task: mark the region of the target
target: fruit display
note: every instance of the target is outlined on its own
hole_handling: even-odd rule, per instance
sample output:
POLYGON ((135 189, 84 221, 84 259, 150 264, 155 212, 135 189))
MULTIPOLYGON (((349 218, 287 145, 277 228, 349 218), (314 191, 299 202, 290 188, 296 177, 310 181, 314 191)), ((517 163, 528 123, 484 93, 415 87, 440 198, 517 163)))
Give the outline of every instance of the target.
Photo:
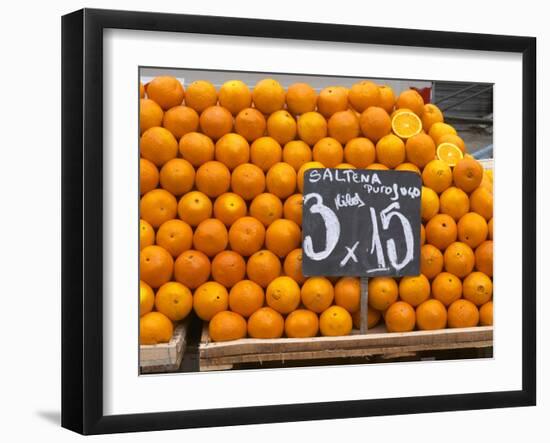
POLYGON ((493 175, 469 154, 464 141, 435 104, 425 104, 422 96, 412 89, 395 94, 391 87, 367 81, 356 82, 352 87, 328 86, 319 91, 304 83, 295 83, 285 88, 276 79, 264 78, 254 86, 231 79, 218 88, 203 79, 184 85, 174 77, 160 76, 140 87, 140 344, 155 344, 170 341, 176 323, 193 313, 207 323, 212 341, 227 341, 248 337, 265 339, 347 335, 360 326, 360 278, 305 277, 302 273, 302 199, 304 171, 313 168, 357 168, 380 170, 414 171, 422 177, 420 275, 399 278, 379 277, 369 279, 368 328, 383 324, 388 333, 493 325, 493 175))

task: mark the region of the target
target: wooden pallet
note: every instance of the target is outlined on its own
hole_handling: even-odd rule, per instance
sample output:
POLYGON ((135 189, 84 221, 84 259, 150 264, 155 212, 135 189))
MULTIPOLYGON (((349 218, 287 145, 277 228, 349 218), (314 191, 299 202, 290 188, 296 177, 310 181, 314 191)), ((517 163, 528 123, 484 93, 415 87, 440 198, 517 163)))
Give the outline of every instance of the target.
POLYGON ((181 364, 185 350, 187 333, 189 321, 187 319, 175 326, 173 337, 169 342, 155 345, 140 345, 139 357, 140 359, 140 372, 143 373, 173 372, 178 370, 181 364))
POLYGON ((380 357, 388 359, 416 356, 418 352, 429 351, 486 348, 493 346, 493 327, 482 327, 447 329, 432 331, 416 331, 404 333, 387 333, 384 325, 380 325, 363 334, 356 330, 351 335, 339 337, 318 337, 302 339, 287 338, 275 339, 258 339, 248 338, 226 342, 212 342, 209 336, 207 323, 203 328, 199 352, 200 371, 230 369, 239 364, 248 363, 261 364, 272 361, 283 362, 361 357, 380 357))

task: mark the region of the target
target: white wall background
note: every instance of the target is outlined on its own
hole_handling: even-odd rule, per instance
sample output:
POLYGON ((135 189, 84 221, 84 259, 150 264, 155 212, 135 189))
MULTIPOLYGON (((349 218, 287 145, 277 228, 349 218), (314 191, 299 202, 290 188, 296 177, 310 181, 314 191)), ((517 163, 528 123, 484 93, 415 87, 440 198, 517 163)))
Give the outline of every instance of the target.
MULTIPOLYGON (((311 21, 365 25, 537 36, 538 40, 538 160, 539 195, 550 192, 548 176, 544 179, 541 172, 548 169, 550 156, 543 154, 544 123, 550 119, 550 94, 541 80, 550 74, 550 52, 550 35, 543 3, 534 1, 489 3, 462 0, 456 8, 432 0, 414 3, 402 0, 366 3, 349 0, 334 2, 301 2, 282 0, 272 2, 216 1, 182 2, 133 0, 32 2, 20 0, 3 4, 0 46, 0 257, 0 336, 2 340, 0 364, 0 434, 3 441, 74 441, 82 438, 59 427, 60 403, 60 62, 60 16, 84 6, 89 7, 311 21)), ((550 304, 544 296, 550 289, 550 283, 541 275, 550 264, 540 253, 550 247, 549 235, 539 229, 538 295, 539 355, 538 407, 356 419, 122 435, 99 437, 95 441, 185 441, 268 442, 285 439, 327 442, 348 438, 364 440, 421 442, 505 441, 514 440, 541 441, 548 432, 544 422, 550 414, 550 384, 544 375, 550 372, 550 328, 546 319, 550 304)), ((543 199, 539 197, 538 223, 540 227, 550 222, 548 205, 541 207, 543 199)))

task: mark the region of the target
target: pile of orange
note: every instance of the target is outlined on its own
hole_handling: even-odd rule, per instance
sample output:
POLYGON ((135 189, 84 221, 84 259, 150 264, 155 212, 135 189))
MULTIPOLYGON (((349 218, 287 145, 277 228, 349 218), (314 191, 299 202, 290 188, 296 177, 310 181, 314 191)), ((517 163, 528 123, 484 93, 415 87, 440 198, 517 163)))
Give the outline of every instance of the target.
POLYGON ((327 167, 414 171, 422 176, 421 275, 398 278, 378 277, 369 280, 369 329, 382 321, 389 332, 492 325, 493 215, 492 174, 467 153, 465 143, 434 104, 426 104, 415 90, 406 90, 396 98, 391 88, 363 80, 350 88, 330 85, 319 92, 303 82, 284 87, 275 79, 260 80, 252 89, 240 80, 229 80, 217 90, 209 81, 196 81, 184 87, 176 78, 164 76, 140 86, 140 315, 140 340, 144 345, 170 341, 174 325, 192 312, 209 324, 210 337, 215 341, 235 340, 247 336, 257 338, 302 337, 347 335, 360 323, 360 283, 358 278, 303 277, 301 239, 303 174, 308 168, 327 167))

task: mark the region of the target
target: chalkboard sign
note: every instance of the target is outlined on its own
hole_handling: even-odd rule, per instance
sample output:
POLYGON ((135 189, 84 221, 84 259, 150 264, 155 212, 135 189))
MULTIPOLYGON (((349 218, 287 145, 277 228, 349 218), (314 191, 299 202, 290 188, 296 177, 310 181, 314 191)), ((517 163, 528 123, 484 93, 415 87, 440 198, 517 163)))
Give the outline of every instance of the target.
POLYGON ((420 271, 420 222, 421 178, 416 172, 325 168, 307 170, 304 176, 303 222, 303 274, 307 276, 321 275, 332 276, 358 276, 362 277, 419 275, 420 271))

